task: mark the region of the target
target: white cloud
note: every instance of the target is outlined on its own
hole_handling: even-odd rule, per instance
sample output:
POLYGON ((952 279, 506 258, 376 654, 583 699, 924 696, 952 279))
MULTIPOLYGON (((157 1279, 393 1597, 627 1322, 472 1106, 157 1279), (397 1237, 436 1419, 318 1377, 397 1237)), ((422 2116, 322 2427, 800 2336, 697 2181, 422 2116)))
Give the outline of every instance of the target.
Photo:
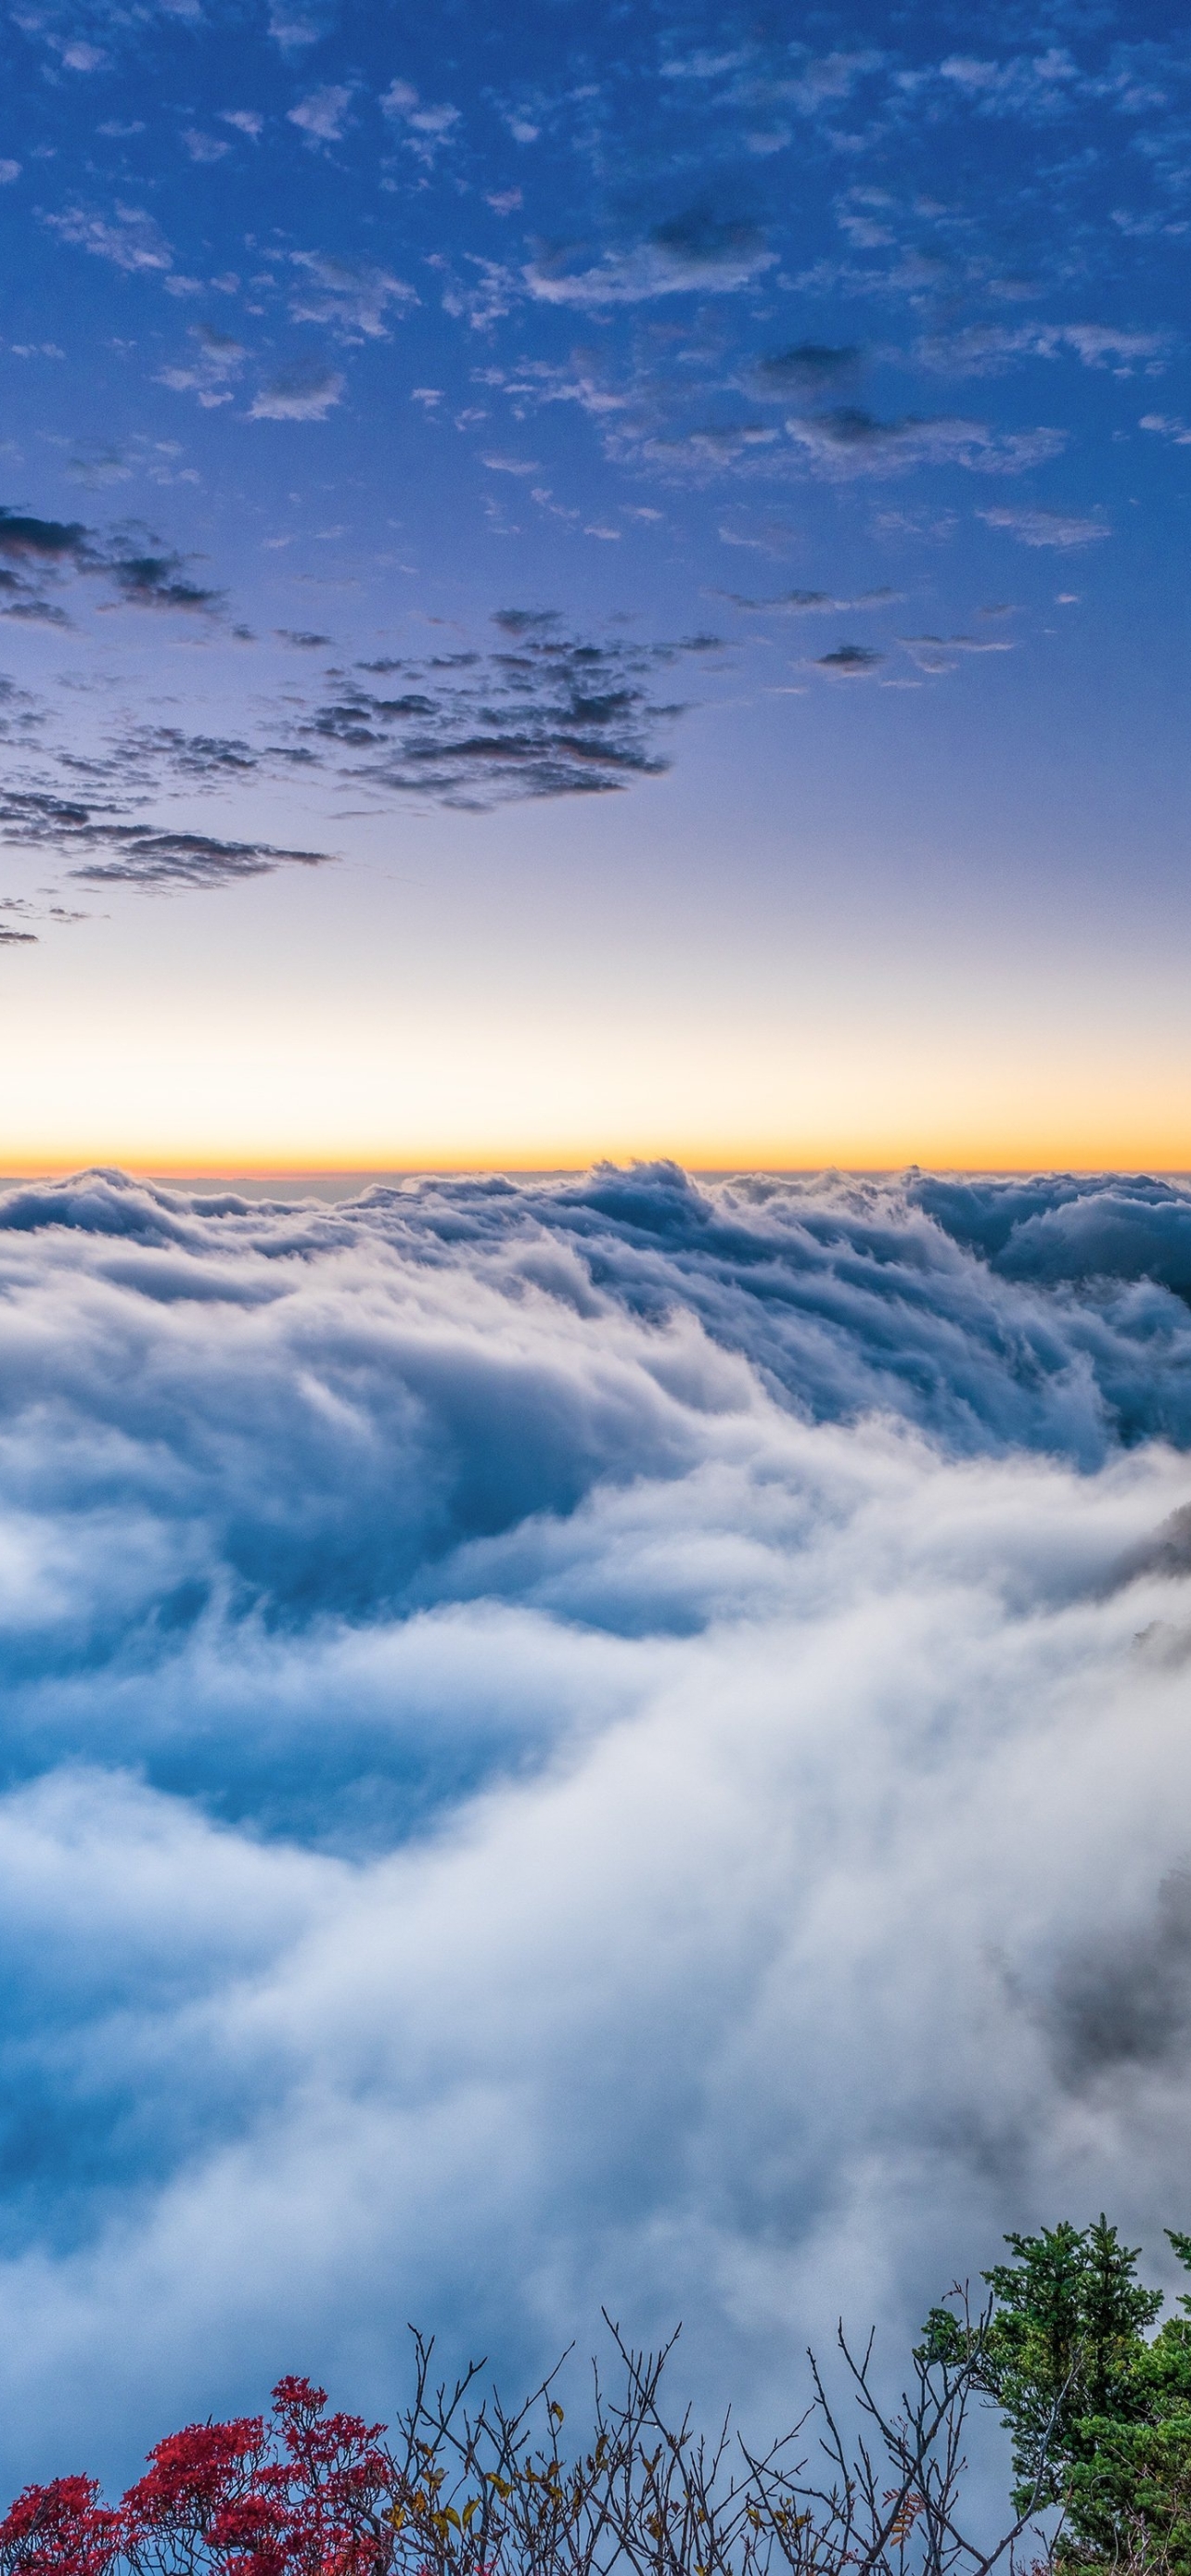
MULTIPOLYGON (((380 99, 381 110, 390 120, 404 125, 406 143, 427 165, 432 165, 439 149, 455 137, 455 130, 461 122, 460 110, 450 104, 431 105, 421 99, 417 90, 405 81, 396 78, 380 99)), ((513 192, 513 202, 517 201, 517 192, 513 192)))
POLYGON ((352 99, 352 89, 345 85, 327 85, 312 92, 287 113, 289 122, 300 129, 310 141, 333 142, 341 139, 345 130, 352 99))
POLYGON ((199 325, 191 333, 195 355, 188 361, 163 368, 157 380, 173 391, 194 392, 203 408, 214 408, 230 400, 232 384, 240 371, 247 353, 243 345, 230 335, 218 333, 206 325, 199 325))
POLYGON ((173 253, 153 217, 142 209, 117 204, 112 218, 77 206, 59 215, 46 215, 45 222, 62 240, 81 247, 127 272, 165 273, 172 267, 173 253))
POLYGON ((302 272, 306 281, 291 300, 292 319, 331 325, 345 341, 387 337, 388 308, 407 309, 419 301, 413 288, 381 267, 354 264, 321 252, 292 252, 292 264, 302 272))
POLYGON ((401 1185, 345 1209, 193 1201, 96 1176, 11 1191, 0 1207, 0 1622, 6 1639, 8 1791, 0 1801, 0 2067, 6 2100, 37 2104, 5 2202, 3 2431, 9 2479, 85 2460, 120 2471, 170 2422, 255 2402, 282 2366, 314 2368, 343 2401, 391 2411, 406 2314, 519 2373, 594 2327, 602 2300, 646 2338, 686 2316, 682 2372, 708 2404, 730 2392, 787 2420, 802 2341, 846 2315, 905 2332, 946 2282, 994 2256, 1002 2229, 1107 2206, 1150 2245, 1184 2214, 1191 1936, 1182 1867, 1191 1762, 1185 1719, 1191 1508, 1191 1198, 1161 1183, 750 1184, 700 1193, 663 1169, 546 1186, 401 1185))
POLYGON ((1022 543, 1032 548, 1071 551, 1102 541, 1112 534, 1105 519, 1031 508, 998 508, 982 510, 977 514, 990 526, 1010 532, 1022 543))

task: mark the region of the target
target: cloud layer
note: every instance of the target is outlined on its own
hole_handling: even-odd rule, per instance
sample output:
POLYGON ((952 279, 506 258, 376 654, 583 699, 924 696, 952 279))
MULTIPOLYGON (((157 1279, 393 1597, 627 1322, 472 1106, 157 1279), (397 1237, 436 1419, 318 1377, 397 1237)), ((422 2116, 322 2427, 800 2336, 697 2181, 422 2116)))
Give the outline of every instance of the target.
POLYGON ((283 2364, 312 2368, 375 2410, 392 2405, 407 2315, 517 2371, 594 2328, 601 2300, 644 2335, 685 2317, 687 2382, 788 2414, 801 2344, 845 2311, 901 2331, 954 2272, 987 2260, 1002 2227, 1109 2204, 1146 2239, 1184 2218, 1191 1959, 1182 1894, 1191 1797, 1184 1673, 1191 1642, 1191 1197, 1157 1182, 693 1184, 667 1166, 522 1187, 501 1179, 382 1187, 339 1207, 147 1189, 102 1172, 0 1199, 0 1597, 8 1694, 0 1852, 5 2477, 97 2458, 119 2471, 164 2421, 250 2400, 283 2364))

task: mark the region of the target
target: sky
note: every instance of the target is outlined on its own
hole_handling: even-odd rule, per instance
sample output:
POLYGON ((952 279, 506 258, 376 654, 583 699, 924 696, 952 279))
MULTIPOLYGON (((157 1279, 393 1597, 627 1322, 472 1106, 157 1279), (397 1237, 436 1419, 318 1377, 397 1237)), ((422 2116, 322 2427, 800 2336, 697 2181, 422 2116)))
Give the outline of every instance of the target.
POLYGON ((1174 7, 909 5, 791 10, 455 0, 422 13, 343 0, 15 0, 0 30, 0 207, 6 280, 0 498, 0 1170, 104 1162, 151 1169, 560 1167, 666 1153, 702 1167, 1191 1165, 1185 1002, 1188 939, 1186 513, 1191 467, 1185 276, 1191 216, 1191 45, 1174 7))
POLYGON ((1187 2228, 1191 2008, 1191 1190, 1168 1182, 938 1178, 697 1181, 666 1164, 570 1178, 424 1177, 334 1201, 171 1189, 99 1173, 0 1194, 0 1665, 0 2491, 77 2468, 126 2482, 150 2443, 189 2419, 257 2409, 282 2371, 314 2375, 338 2403, 388 2420, 409 2389, 406 2319, 438 2337, 442 2367, 486 2354, 510 2398, 570 2346, 568 2424, 606 2311, 643 2342, 682 2328, 672 2385, 709 2423, 730 2400, 760 2437, 802 2412, 807 2342, 827 2351, 840 2315, 894 2381, 928 2305, 999 2257, 1002 2232, 1110 2213, 1168 2293, 1182 2286, 1162 2228, 1187 2228))

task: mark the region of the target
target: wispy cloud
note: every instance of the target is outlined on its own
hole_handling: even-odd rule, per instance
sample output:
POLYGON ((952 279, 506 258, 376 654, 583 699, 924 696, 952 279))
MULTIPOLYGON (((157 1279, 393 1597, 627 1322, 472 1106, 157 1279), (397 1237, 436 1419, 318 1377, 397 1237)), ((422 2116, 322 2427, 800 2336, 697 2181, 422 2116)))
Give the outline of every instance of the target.
POLYGON ((982 510, 978 514, 989 526, 1007 531, 1029 548, 1075 551, 1104 540, 1113 533, 1105 518, 1078 515, 1043 509, 1002 507, 982 510))

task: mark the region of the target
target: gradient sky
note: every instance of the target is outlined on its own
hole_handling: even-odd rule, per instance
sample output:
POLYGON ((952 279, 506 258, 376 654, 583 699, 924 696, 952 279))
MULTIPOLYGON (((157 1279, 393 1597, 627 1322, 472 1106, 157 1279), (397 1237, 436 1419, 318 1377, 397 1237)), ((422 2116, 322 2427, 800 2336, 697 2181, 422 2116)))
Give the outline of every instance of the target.
POLYGON ((421 13, 335 0, 17 0, 0 35, 0 221, 5 226, 0 601, 4 739, 0 1164, 119 1158, 163 1167, 563 1162, 664 1150, 700 1163, 1189 1163, 1186 518, 1191 459, 1184 286, 1191 217, 1191 43, 1174 8, 1098 5, 753 9, 462 0, 421 13))

